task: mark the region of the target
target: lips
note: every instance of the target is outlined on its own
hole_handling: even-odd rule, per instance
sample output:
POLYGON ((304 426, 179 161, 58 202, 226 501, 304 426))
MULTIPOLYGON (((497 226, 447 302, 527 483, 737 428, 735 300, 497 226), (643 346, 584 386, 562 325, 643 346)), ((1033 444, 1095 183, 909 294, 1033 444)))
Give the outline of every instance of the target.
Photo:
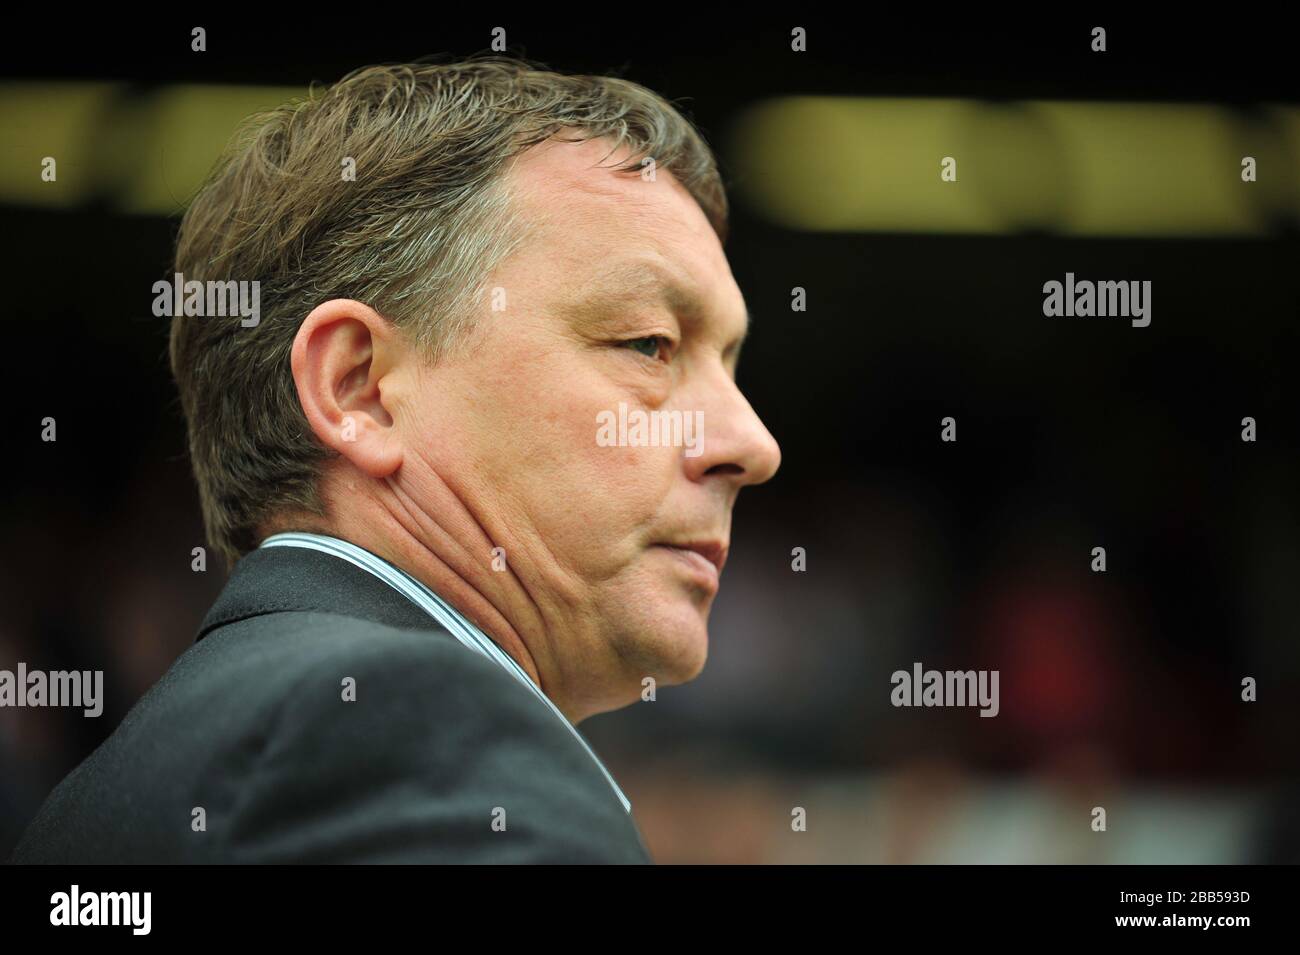
POLYGON ((713 540, 684 542, 664 542, 654 545, 675 554, 681 561, 693 569, 699 577, 706 579, 711 583, 710 589, 715 589, 726 560, 728 547, 720 541, 713 540))
POLYGON ((683 544, 668 544, 667 546, 696 553, 702 556, 712 564, 720 574, 726 561, 728 549, 726 545, 718 541, 700 541, 683 544))

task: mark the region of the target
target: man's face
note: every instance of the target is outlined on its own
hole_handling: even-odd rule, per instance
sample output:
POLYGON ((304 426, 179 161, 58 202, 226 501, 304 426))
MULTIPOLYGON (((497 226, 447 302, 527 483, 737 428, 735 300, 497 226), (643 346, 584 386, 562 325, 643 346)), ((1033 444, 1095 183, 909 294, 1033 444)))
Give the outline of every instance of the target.
MULTIPOLYGON (((624 158, 603 141, 568 143, 551 140, 524 153, 509 172, 521 213, 540 228, 490 276, 473 346, 429 368, 399 419, 407 452, 395 480, 421 510, 436 515, 439 495, 451 491, 504 555, 503 599, 527 602, 526 612, 503 611, 528 644, 547 695, 566 699, 566 710, 586 716, 635 702, 647 676, 666 686, 698 676, 707 658, 707 619, 729 541, 732 509, 741 486, 767 481, 779 466, 780 450, 735 384, 736 361, 747 322, 745 305, 717 237, 700 207, 673 176, 660 170, 653 180, 608 168, 624 158), (680 444, 663 447, 660 427, 637 432, 635 423, 656 421, 651 412, 680 413, 680 444), (620 404, 629 429, 620 445, 620 404)), ((488 565, 492 554, 472 555, 488 565)))

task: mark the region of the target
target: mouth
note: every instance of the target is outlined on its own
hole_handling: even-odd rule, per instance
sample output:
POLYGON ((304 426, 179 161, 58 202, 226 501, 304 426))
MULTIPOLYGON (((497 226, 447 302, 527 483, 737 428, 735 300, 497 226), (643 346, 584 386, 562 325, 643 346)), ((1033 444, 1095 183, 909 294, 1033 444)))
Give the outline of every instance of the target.
POLYGON ((728 548, 725 543, 715 540, 671 543, 660 543, 653 546, 672 553, 686 566, 693 570, 696 577, 702 580, 709 590, 716 591, 722 570, 727 558, 728 548))

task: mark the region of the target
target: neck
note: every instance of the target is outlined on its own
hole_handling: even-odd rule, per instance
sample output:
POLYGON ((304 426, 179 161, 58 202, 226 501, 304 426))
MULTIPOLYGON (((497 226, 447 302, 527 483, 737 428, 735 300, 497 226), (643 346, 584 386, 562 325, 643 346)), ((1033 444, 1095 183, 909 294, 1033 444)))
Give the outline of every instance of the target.
POLYGON ((510 567, 508 559, 493 561, 495 544, 461 501, 443 484, 437 515, 419 507, 391 480, 382 483, 354 476, 323 479, 321 489, 326 505, 325 517, 314 522, 322 533, 341 537, 376 554, 421 581, 477 626, 508 654, 573 724, 585 717, 555 684, 538 655, 546 649, 542 637, 546 630, 541 609, 535 604, 510 567))

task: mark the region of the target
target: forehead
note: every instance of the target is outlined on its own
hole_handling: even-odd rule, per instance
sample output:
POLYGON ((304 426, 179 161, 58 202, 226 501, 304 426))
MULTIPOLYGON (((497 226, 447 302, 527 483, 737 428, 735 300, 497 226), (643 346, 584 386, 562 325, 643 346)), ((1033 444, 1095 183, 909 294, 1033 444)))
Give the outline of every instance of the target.
POLYGON ((517 197, 534 213, 547 217, 579 217, 589 226, 611 225, 614 218, 636 217, 643 226, 681 229, 694 239, 713 233, 705 216, 690 194, 670 172, 655 168, 653 179, 642 175, 640 163, 632 170, 616 169, 634 159, 627 147, 615 147, 611 140, 599 139, 576 142, 551 139, 532 147, 514 159, 509 174, 517 197))
POLYGON ((677 308, 737 314, 744 323, 745 306, 717 235, 699 205, 674 175, 658 168, 652 181, 641 175, 640 166, 625 173, 615 169, 633 155, 602 138, 578 143, 550 139, 516 157, 507 175, 514 201, 539 240, 529 244, 529 258, 550 268, 549 280, 564 291, 563 299, 618 295, 633 299, 655 292, 677 308))

